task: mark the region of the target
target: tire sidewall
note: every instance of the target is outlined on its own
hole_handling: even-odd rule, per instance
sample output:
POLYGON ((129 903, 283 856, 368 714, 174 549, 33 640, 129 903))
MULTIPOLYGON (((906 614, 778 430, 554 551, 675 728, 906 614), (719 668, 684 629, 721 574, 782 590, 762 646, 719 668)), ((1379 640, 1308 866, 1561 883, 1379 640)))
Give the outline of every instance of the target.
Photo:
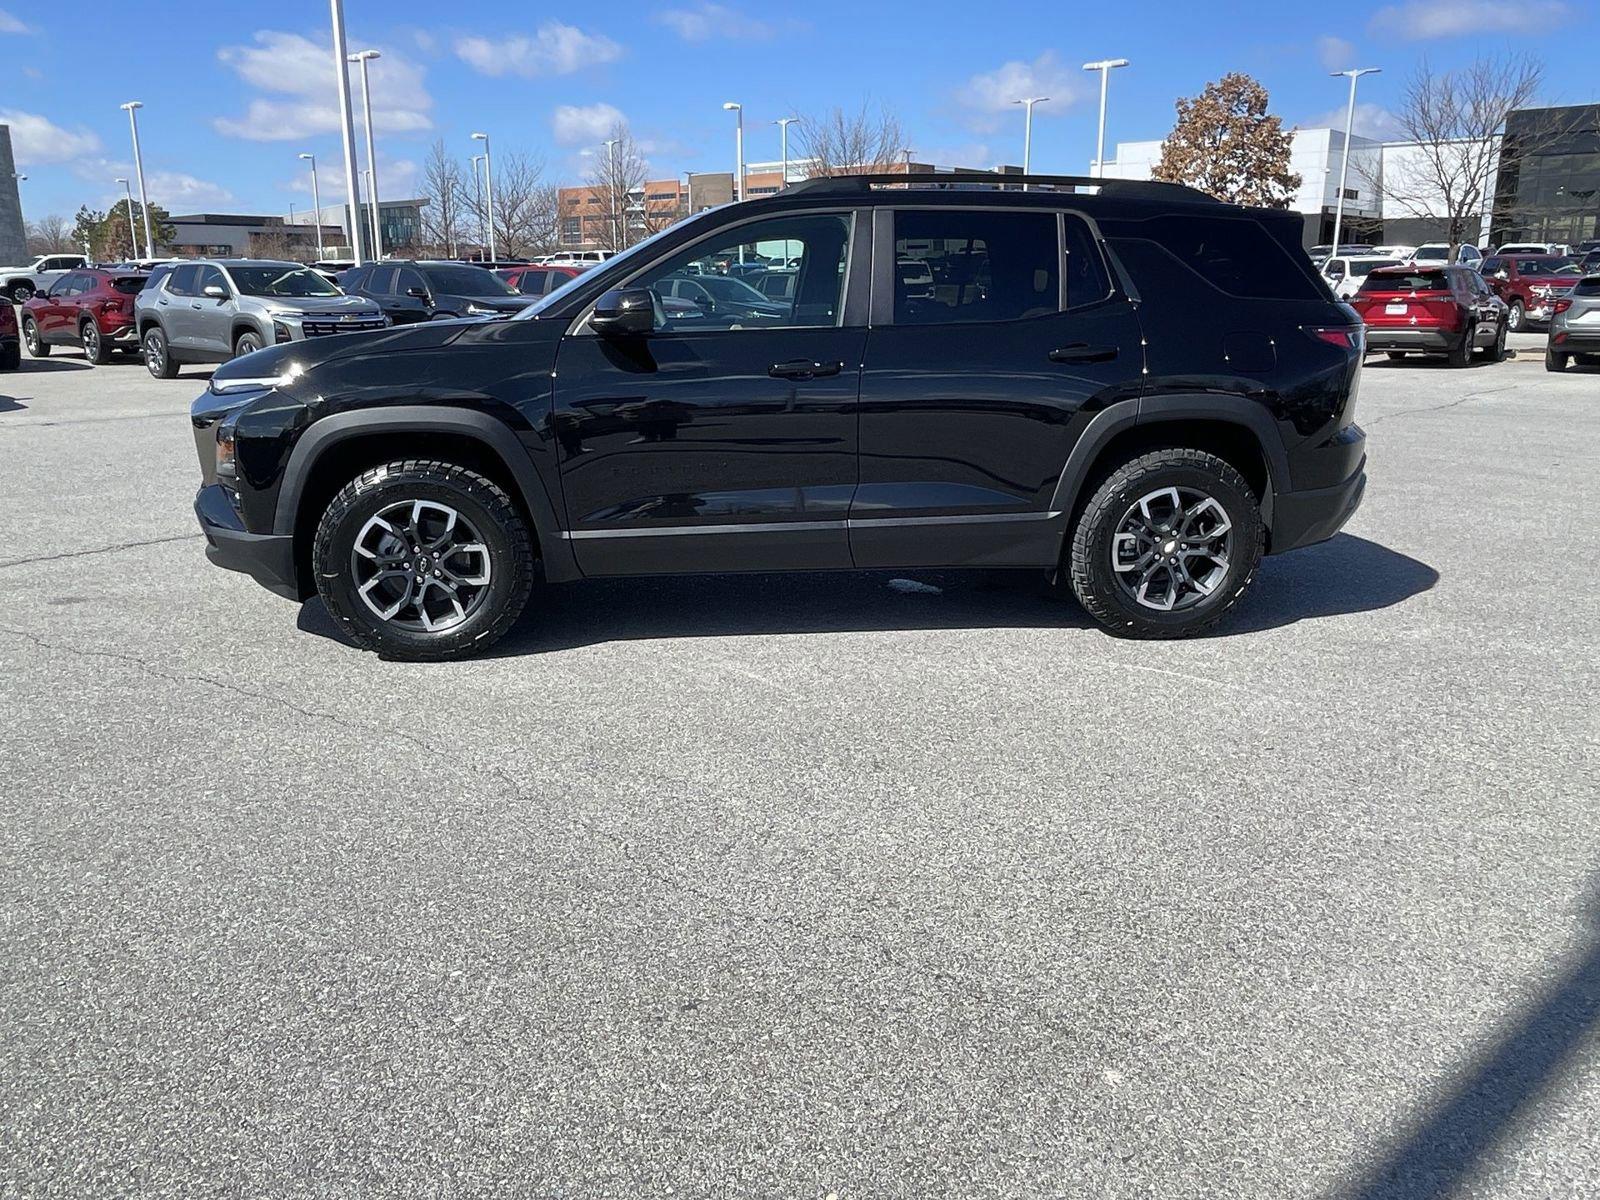
POLYGON ((1524 308, 1520 301, 1514 301, 1508 308, 1506 321, 1509 330, 1520 331, 1526 321, 1524 308))
POLYGON ((22 340, 31 356, 36 357, 42 357, 45 353, 45 346, 35 321, 28 317, 22 323, 22 340))
POLYGON ((527 554, 518 554, 518 543, 527 541, 520 517, 505 499, 470 479, 452 475, 434 464, 413 469, 380 468, 366 474, 335 498, 318 526, 313 547, 313 571, 318 592, 334 615, 368 647, 399 658, 429 658, 449 656, 482 641, 485 645, 499 636, 525 603, 532 576, 527 554), (370 518, 394 503, 411 500, 437 501, 456 509, 479 533, 489 552, 491 579, 487 595, 465 621, 438 634, 406 630, 379 619, 359 595, 350 564, 355 538, 370 518), (506 617, 509 605, 518 610, 506 617))
POLYGON ((103 343, 97 326, 93 320, 83 322, 80 331, 80 337, 86 357, 92 362, 99 363, 105 361, 105 354, 103 348, 103 343))
POLYGON ((1094 589, 1127 625, 1147 631, 1178 633, 1207 624, 1229 608, 1253 577, 1260 560, 1264 531, 1257 501, 1253 493, 1202 467, 1172 464, 1111 477, 1091 504, 1101 511, 1101 518, 1085 538, 1085 563, 1094 589), (1143 496, 1167 487, 1192 488, 1218 500, 1233 526, 1234 537, 1227 574, 1211 596, 1188 608, 1170 613, 1143 607, 1125 593, 1111 565, 1112 538, 1125 513, 1143 496), (1108 502, 1104 502, 1104 489, 1114 485, 1108 502))
POLYGON ((145 361, 148 372, 155 378, 170 378, 171 367, 170 358, 171 351, 164 334, 159 326, 153 326, 143 335, 142 342, 145 353, 145 361), (152 340, 159 349, 157 353, 153 353, 151 348, 152 340))
POLYGON ((234 357, 241 357, 262 348, 262 343, 259 335, 248 332, 241 334, 234 344, 234 357), (251 344, 246 348, 247 342, 251 344))

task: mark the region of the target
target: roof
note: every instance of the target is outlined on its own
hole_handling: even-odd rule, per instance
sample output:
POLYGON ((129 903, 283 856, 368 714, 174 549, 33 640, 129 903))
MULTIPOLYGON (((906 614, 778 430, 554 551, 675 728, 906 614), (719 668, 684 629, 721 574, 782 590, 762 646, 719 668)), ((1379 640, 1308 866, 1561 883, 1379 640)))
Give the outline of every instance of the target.
POLYGON ((890 200, 899 201, 905 192, 911 191, 970 196, 972 192, 987 191, 1000 195, 1028 195, 1031 200, 1051 196, 1072 196, 1076 202, 1089 197, 1078 189, 1097 188, 1096 198, 1211 204, 1220 203, 1211 196, 1185 185, 1159 181, 1104 179, 1086 176, 1022 174, 975 171, 952 171, 839 175, 814 177, 787 185, 778 193, 779 197, 886 194, 890 200))

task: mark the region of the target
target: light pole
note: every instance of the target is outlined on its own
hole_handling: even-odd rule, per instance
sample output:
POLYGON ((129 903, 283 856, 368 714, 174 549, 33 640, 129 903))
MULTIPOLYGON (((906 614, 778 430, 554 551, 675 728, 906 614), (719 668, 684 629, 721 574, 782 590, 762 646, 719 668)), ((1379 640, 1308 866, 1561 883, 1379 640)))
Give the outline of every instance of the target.
POLYGON ((343 157, 346 182, 347 210, 352 248, 353 265, 360 266, 364 263, 360 233, 360 220, 359 185, 352 105, 347 67, 348 55, 344 21, 343 0, 330 0, 333 49, 340 110, 343 157))
POLYGON ((319 260, 325 259, 322 230, 320 196, 315 154, 303 152, 297 156, 302 160, 309 161, 310 166, 315 216, 316 238, 319 260))
POLYGON ((128 179, 120 177, 114 181, 124 186, 128 214, 130 243, 132 252, 130 258, 135 261, 139 259, 137 239, 135 231, 135 213, 133 201, 128 179))
POLYGON ((723 109, 727 111, 733 111, 737 114, 736 133, 736 154, 735 201, 743 200, 745 196, 745 176, 743 136, 742 104, 735 102, 724 102, 723 109))
POLYGON ((142 166, 142 157, 137 126, 136 111, 144 105, 138 101, 130 101, 119 106, 129 114, 132 143, 143 223, 147 258, 154 259, 152 230, 145 183, 142 166))
POLYGON ((621 234, 619 228, 618 201, 617 195, 619 187, 615 159, 615 147, 618 143, 618 139, 608 139, 603 142, 606 149, 607 157, 606 175, 608 196, 607 200, 613 239, 611 250, 615 252, 621 249, 621 234))
POLYGON ((1096 157, 1094 177, 1103 178, 1106 115, 1109 74, 1111 69, 1129 66, 1129 59, 1109 59, 1082 64, 1085 71, 1097 70, 1101 73, 1100 90, 1100 101, 1096 157))
POLYGON ((485 242, 485 227, 483 219, 483 192, 480 165, 483 159, 483 155, 472 155, 470 160, 474 177, 475 201, 475 213, 478 218, 478 241, 481 249, 485 242))
POLYGON ((779 118, 772 123, 780 125, 781 138, 782 182, 785 187, 789 181, 789 173, 788 126, 799 119, 793 117, 779 118))
POLYGON ((484 166, 487 207, 489 254, 490 263, 498 261, 494 225, 494 199, 492 179, 492 161, 489 134, 475 131, 471 136, 473 140, 481 140, 484 144, 484 166))
POLYGON ((377 191, 376 163, 368 71, 368 61, 381 58, 380 51, 368 49, 349 56, 348 61, 359 63, 368 167, 371 232, 370 244, 374 261, 382 257, 382 241, 379 225, 379 205, 377 191))
POLYGON ((1357 82, 1362 75, 1380 72, 1379 67, 1330 72, 1331 77, 1345 76, 1349 78, 1349 93, 1342 162, 1336 205, 1335 221, 1332 242, 1334 255, 1338 255, 1342 228, 1342 216, 1350 154, 1350 143, 1352 134, 1357 82))
POLYGON ((1039 103, 1049 101, 1050 97, 1029 97, 1012 101, 1025 107, 1025 125, 1023 167, 1024 175, 1030 174, 1031 165, 1031 132, 1034 106, 1039 103))

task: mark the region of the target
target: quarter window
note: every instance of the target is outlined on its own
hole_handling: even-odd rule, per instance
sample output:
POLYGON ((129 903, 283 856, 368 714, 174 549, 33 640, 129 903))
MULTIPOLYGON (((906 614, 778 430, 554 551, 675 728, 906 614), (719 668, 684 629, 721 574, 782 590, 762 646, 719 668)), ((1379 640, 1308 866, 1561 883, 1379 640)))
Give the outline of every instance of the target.
POLYGON ((166 290, 173 295, 184 296, 198 295, 198 289, 195 284, 199 268, 193 265, 184 265, 173 270, 166 284, 166 290))
POLYGON ((1065 302, 1068 307, 1076 307, 1100 301, 1110 295, 1111 288, 1103 257, 1087 225, 1079 218, 1068 215, 1065 219, 1066 238, 1065 253, 1065 302))
POLYGON ((910 325, 1010 321, 1053 313, 1059 310, 1061 256, 1054 213, 948 209, 905 211, 895 213, 894 323, 910 325))
POLYGON ((839 214, 798 214, 745 224, 707 237, 639 276, 627 286, 649 289, 674 303, 662 305, 663 330, 676 332, 834 326, 841 320, 850 233, 850 220, 839 214), (797 285, 789 297, 771 297, 758 287, 770 261, 798 260, 797 285))

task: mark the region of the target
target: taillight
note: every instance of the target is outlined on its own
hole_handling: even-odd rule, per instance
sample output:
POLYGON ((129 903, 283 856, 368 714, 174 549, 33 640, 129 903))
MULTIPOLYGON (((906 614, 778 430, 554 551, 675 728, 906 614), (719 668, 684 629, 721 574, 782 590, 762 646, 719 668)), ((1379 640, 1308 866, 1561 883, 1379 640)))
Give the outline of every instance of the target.
POLYGON ((1571 308, 1573 301, 1569 298, 1562 298, 1556 300, 1553 305, 1553 312, 1558 314, 1566 311, 1571 308))
POLYGON ((1306 326, 1302 329, 1309 335, 1319 340, 1342 349, 1353 350, 1360 350, 1364 342, 1364 326, 1350 327, 1306 326))

